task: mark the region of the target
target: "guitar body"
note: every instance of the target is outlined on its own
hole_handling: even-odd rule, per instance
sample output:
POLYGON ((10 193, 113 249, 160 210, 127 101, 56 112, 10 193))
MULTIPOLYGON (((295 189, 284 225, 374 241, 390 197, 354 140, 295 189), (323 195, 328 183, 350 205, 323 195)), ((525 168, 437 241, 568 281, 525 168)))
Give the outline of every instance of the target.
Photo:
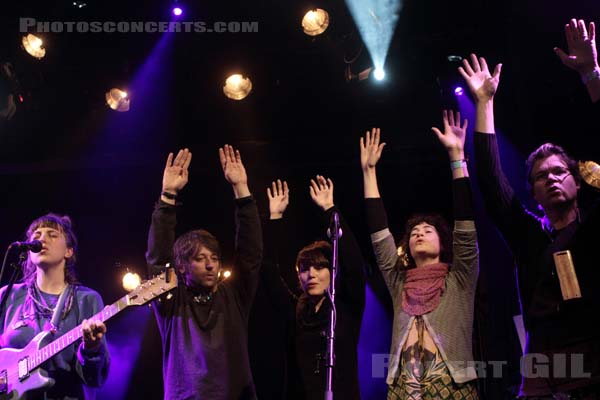
MULTIPOLYGON (((0 400, 17 400, 27 398, 27 392, 52 387, 55 382, 54 378, 49 378, 44 370, 38 366, 81 338, 81 327, 77 326, 64 334, 58 339, 51 343, 53 338, 51 332, 45 331, 39 333, 22 349, 14 349, 8 348, 0 349, 0 400)), ((178 282, 173 268, 167 268, 165 272, 154 278, 141 284, 127 295, 88 319, 93 320, 106 321, 127 307, 134 305, 143 305, 176 287, 178 282)))
POLYGON ((19 379, 19 362, 45 345, 45 339, 52 334, 49 332, 46 331, 38 333, 24 349, 14 349, 8 348, 4 349, 0 349, 0 400, 15 400, 22 399, 28 391, 51 387, 54 383, 54 379, 45 376, 40 368, 35 369, 22 379, 19 379))

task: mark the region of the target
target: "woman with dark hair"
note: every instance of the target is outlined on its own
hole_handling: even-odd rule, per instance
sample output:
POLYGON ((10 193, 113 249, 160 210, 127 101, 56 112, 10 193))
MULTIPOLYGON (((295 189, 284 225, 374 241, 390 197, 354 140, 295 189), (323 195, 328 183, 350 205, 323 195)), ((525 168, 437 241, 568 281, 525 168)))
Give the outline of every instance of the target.
POLYGON ((475 383, 476 376, 472 353, 472 334, 474 299, 478 274, 478 252, 470 185, 464 154, 464 143, 467 121, 461 126, 460 113, 443 112, 445 132, 432 128, 449 154, 453 180, 455 224, 451 241, 447 224, 439 215, 416 215, 408 221, 402 244, 398 250, 388 227, 386 213, 379 193, 375 167, 380 158, 385 143, 380 143, 380 129, 373 129, 360 142, 368 225, 377 262, 392 297, 394 308, 393 334, 387 379, 389 400, 403 399, 478 399, 475 383))
MULTIPOLYGON (((0 348, 23 349, 40 331, 49 330, 55 331, 51 338, 56 339, 81 324, 83 340, 79 340, 45 362, 41 366, 54 381, 54 386, 28 394, 28 399, 84 399, 91 392, 84 389, 84 385, 91 388, 101 386, 108 376, 109 358, 104 336, 107 328, 100 320, 86 320, 104 309, 100 294, 79 284, 75 274, 77 240, 69 217, 52 214, 47 214, 34 220, 27 229, 26 240, 39 240, 42 244, 42 251, 29 253, 23 265, 24 275, 23 283, 14 285, 8 296, 5 306, 0 312, 0 348)), ((4 298, 7 286, 0 290, 0 297, 4 298)))
MULTIPOLYGON (((329 295, 331 280, 332 246, 328 241, 319 240, 302 248, 296 257, 295 272, 292 267, 293 259, 289 259, 293 252, 289 247, 283 215, 289 203, 289 190, 286 182, 276 181, 267 189, 271 216, 265 228, 265 261, 260 274, 273 302, 287 321, 289 342, 287 358, 287 376, 286 399, 324 399, 327 373, 326 360, 326 344, 332 306, 329 295), (295 290, 299 280, 301 290, 295 290)), ((322 210, 321 217, 324 234, 330 224, 334 212, 338 212, 341 228, 343 233, 339 241, 339 266, 336 277, 336 294, 335 301, 336 319, 335 342, 335 364, 333 376, 333 398, 353 400, 360 398, 357 348, 365 301, 365 283, 362 255, 352 232, 333 202, 333 181, 318 175, 311 183, 310 192, 313 202, 322 210)))

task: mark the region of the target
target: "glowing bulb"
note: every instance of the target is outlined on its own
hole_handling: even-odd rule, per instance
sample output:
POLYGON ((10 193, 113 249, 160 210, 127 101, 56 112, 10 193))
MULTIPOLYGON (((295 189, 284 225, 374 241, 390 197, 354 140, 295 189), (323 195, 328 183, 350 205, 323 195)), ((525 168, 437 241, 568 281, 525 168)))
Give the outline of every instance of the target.
POLYGON ((46 50, 42 47, 43 43, 40 38, 32 34, 28 34, 27 36, 23 36, 22 41, 23 48, 27 51, 27 53, 36 58, 40 59, 44 57, 46 50))
POLYGON ((314 36, 318 35, 322 33, 328 28, 329 22, 329 15, 325 10, 317 8, 313 10, 308 11, 303 18, 302 25, 304 33, 310 36, 314 36))
POLYGON ((455 95, 460 96, 462 96, 464 92, 464 90, 461 86, 457 86, 454 90, 455 95))
POLYGON ((240 74, 234 74, 227 78, 223 87, 223 91, 226 96, 232 99, 237 100, 242 100, 251 92, 252 88, 252 83, 249 78, 245 78, 240 74))
POLYGON ((182 8, 178 7, 174 7, 172 11, 175 16, 181 16, 183 12, 182 8))
POLYGON ((231 271, 227 270, 223 272, 223 276, 225 280, 226 279, 230 277, 231 275, 231 271))
POLYGON ((141 284, 141 280, 140 276, 136 273, 127 272, 123 277, 122 282, 123 288, 128 291, 131 291, 135 289, 141 284))
POLYGON ((121 112, 125 112, 129 110, 130 106, 130 100, 128 96, 127 92, 124 91, 117 88, 113 88, 105 94, 106 102, 111 109, 121 112))
POLYGON ((383 69, 381 68, 376 68, 374 72, 374 76, 376 80, 380 81, 384 79, 385 77, 385 73, 383 69))

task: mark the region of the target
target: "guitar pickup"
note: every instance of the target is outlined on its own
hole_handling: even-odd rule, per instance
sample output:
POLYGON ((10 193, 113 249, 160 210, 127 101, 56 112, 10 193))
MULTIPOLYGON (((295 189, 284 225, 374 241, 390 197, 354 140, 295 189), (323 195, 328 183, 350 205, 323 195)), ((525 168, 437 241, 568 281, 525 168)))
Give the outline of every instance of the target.
POLYGON ((8 381, 7 370, 3 370, 1 371, 0 372, 0 394, 4 394, 8 392, 8 381))
POLYGON ((18 377, 20 381, 22 381, 29 377, 30 373, 28 366, 28 357, 25 357, 18 361, 18 377))

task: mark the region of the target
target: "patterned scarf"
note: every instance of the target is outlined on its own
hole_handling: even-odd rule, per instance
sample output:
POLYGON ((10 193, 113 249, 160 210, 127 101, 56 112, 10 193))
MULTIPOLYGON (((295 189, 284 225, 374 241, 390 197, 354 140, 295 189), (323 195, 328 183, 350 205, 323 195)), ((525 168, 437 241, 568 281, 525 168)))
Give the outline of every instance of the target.
POLYGON ((444 291, 445 279, 448 273, 448 264, 444 263, 437 263, 415 268, 408 270, 407 273, 402 293, 402 308, 408 314, 417 316, 426 314, 435 309, 439 305, 441 295, 444 291))

